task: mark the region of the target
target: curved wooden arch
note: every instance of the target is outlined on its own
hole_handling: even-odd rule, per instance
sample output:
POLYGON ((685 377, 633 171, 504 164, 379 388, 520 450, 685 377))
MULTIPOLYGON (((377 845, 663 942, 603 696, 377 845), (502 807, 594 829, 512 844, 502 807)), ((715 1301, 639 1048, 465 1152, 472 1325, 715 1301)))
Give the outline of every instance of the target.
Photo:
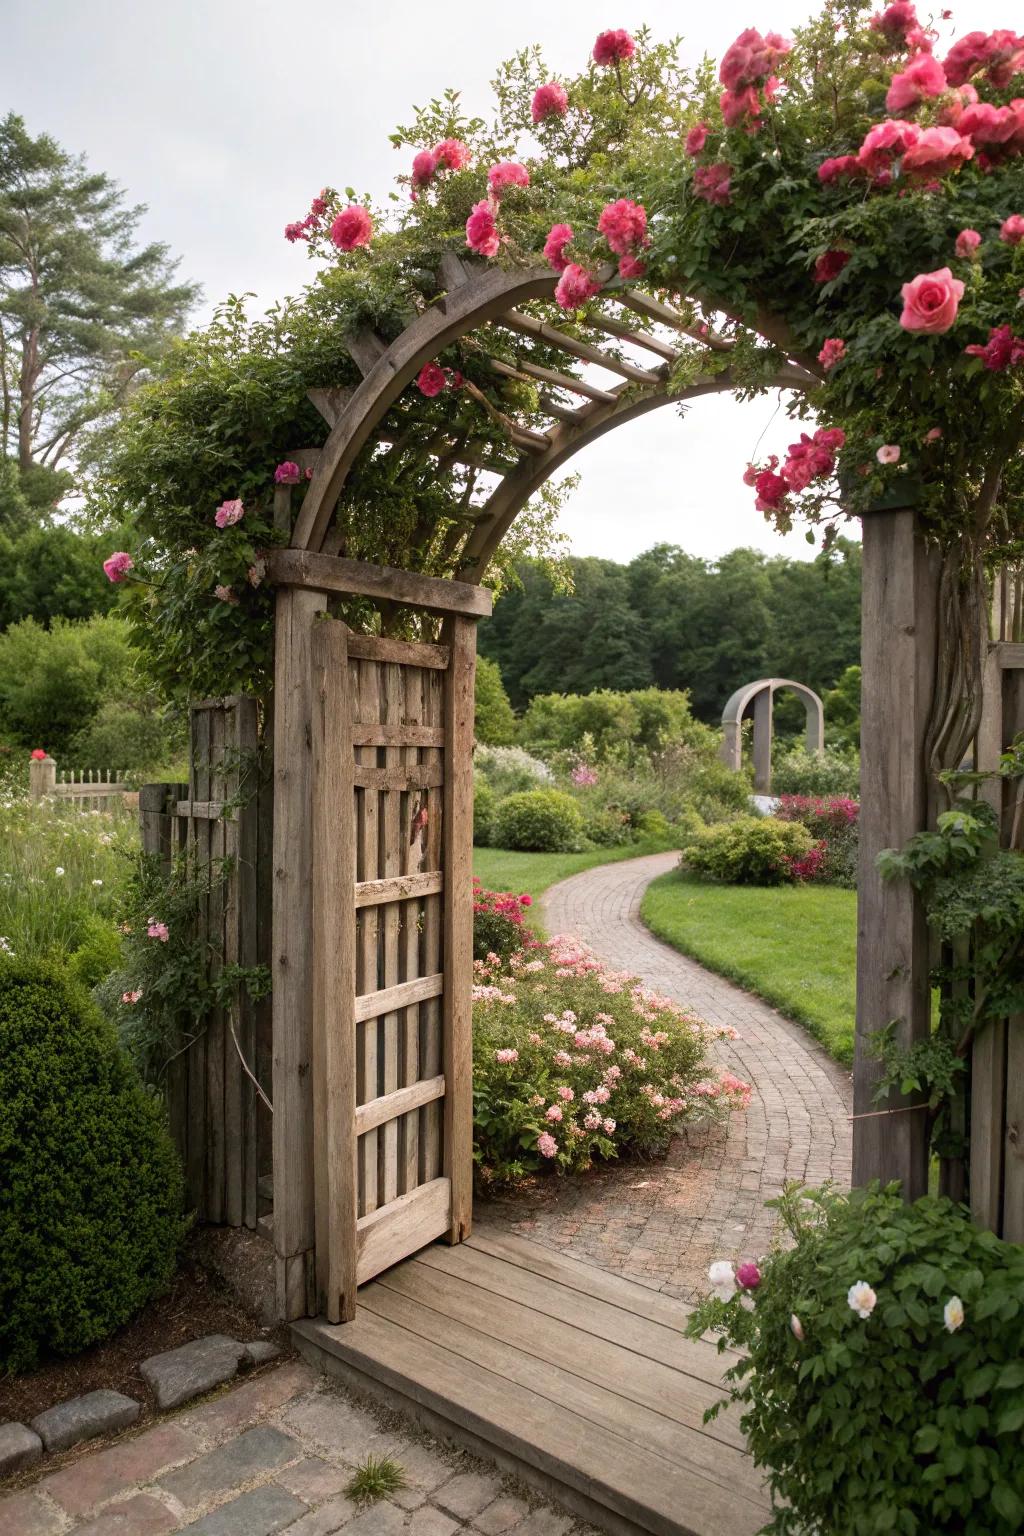
POLYGON ((721 751, 722 762, 737 772, 740 768, 742 747, 741 725, 744 714, 752 701, 754 705, 754 737, 753 746, 755 791, 767 794, 770 790, 774 694, 782 688, 795 693, 804 705, 806 716, 805 744, 809 752, 823 751, 824 745, 824 723, 823 704, 819 695, 806 685, 784 678, 764 678, 742 686, 729 698, 722 712, 723 740, 721 751))
MULTIPOLYGON (((553 296, 558 277, 546 267, 472 270, 452 253, 441 259, 440 278, 447 290, 388 346, 372 336, 355 340, 349 348, 365 376, 347 396, 339 392, 331 431, 319 455, 291 537, 294 549, 337 554, 339 540, 331 537, 331 521, 349 475, 360 453, 380 432, 387 413, 423 367, 447 347, 491 321, 499 321, 516 333, 538 337, 564 350, 576 361, 595 363, 623 376, 623 383, 611 390, 525 362, 520 370, 493 359, 497 373, 533 379, 586 396, 586 404, 573 412, 548 402, 555 424, 543 434, 522 429, 513 440, 519 457, 478 512, 457 563, 462 579, 479 581, 506 533, 531 496, 574 454, 616 426, 671 402, 731 390, 735 383, 727 370, 708 374, 674 395, 669 393, 669 363, 678 353, 651 333, 635 331, 606 315, 591 318, 594 329, 652 350, 660 359, 655 371, 636 365, 520 312, 518 306, 553 296)), ((729 349, 725 339, 697 334, 677 311, 637 289, 622 286, 608 268, 604 292, 635 313, 706 343, 710 354, 729 349)), ((771 382, 779 387, 802 389, 818 381, 805 367, 789 360, 771 382)))

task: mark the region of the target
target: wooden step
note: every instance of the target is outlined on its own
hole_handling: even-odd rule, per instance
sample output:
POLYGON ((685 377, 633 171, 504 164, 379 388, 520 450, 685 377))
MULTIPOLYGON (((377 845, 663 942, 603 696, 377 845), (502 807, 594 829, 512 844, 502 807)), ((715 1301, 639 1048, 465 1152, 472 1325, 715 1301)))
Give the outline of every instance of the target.
POLYGON ((356 1320, 339 1326, 307 1319, 292 1326, 305 1357, 491 1459, 616 1536, 641 1532, 670 1536, 754 1536, 768 1519, 769 1504, 731 1409, 705 1427, 702 1412, 719 1397, 723 1361, 712 1344, 684 1338, 688 1308, 647 1288, 522 1239, 486 1231, 458 1247, 435 1245, 384 1273, 360 1291, 356 1320))

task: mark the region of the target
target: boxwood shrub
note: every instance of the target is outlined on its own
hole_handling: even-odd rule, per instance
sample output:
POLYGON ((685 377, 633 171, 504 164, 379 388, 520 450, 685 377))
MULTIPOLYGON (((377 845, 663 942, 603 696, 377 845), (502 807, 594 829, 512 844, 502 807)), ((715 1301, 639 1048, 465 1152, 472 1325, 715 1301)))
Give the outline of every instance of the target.
POLYGON ((157 1102, 146 1093, 117 1044, 111 1027, 64 968, 14 959, 0 959, 0 1370, 25 1370, 47 1355, 67 1355, 91 1346, 124 1324, 171 1279, 184 1229, 181 1171, 157 1102))
POLYGON ((499 803, 494 814, 492 826, 492 842, 497 847, 524 851, 557 852, 576 851, 584 846, 584 819, 580 807, 570 795, 554 789, 543 789, 512 794, 499 803))
POLYGON ((751 816, 716 824, 698 831, 685 845, 681 863, 683 868, 699 876, 732 884, 773 885, 789 882, 793 877, 791 862, 799 860, 813 848, 813 839, 804 826, 797 822, 786 822, 769 817, 751 816))

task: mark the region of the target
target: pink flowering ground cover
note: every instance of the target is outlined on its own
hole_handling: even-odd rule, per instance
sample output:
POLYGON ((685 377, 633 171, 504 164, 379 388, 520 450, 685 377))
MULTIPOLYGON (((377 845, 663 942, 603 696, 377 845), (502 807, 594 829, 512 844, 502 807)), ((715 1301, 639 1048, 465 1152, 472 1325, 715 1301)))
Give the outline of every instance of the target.
POLYGON ((495 954, 476 962, 473 993, 475 1156, 481 1178, 489 1184, 510 1182, 543 1169, 583 1172, 596 1159, 661 1153, 681 1125, 712 1121, 749 1103, 750 1086, 733 1075, 710 1066, 705 1058, 711 1040, 736 1037, 732 1029, 714 1029, 672 1001, 650 992, 632 975, 609 971, 580 940, 559 936, 503 960, 495 954))

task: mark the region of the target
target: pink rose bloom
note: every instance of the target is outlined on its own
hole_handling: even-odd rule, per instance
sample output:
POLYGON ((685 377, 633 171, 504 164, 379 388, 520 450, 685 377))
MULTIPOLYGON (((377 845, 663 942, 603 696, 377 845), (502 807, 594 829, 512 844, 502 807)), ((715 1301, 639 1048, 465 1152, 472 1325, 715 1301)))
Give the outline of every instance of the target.
POLYGON ((814 283, 822 284, 834 280, 849 262, 851 253, 838 249, 830 249, 817 258, 814 269, 813 278, 814 283))
POLYGON ((735 1277, 737 1283, 742 1289, 749 1290, 756 1289, 761 1283, 761 1273, 757 1265, 751 1261, 736 1266, 735 1277))
POLYGON ((879 463, 883 465, 888 465, 898 463, 901 456, 901 449, 899 445, 891 444, 880 446, 876 453, 876 458, 879 463))
POLYGON ((151 917, 147 927, 147 936, 158 940, 162 942, 168 942, 169 938, 169 931, 166 924, 151 917))
POLYGON ((600 215, 598 222, 598 230, 605 238, 611 250, 617 255, 625 255, 646 242, 647 222, 646 210, 642 206, 628 199, 621 199, 605 206, 600 215))
POLYGON ((489 258, 496 256, 500 247, 500 239, 497 229, 494 207, 487 199, 476 202, 466 223, 466 245, 477 253, 489 258))
POLYGON ((469 165, 471 158, 471 151, 465 143, 455 138, 451 138, 443 141, 434 148, 433 153, 436 169, 445 169, 456 171, 463 169, 469 165))
POLYGON ((1010 325, 990 329, 988 342, 983 346, 975 344, 965 348, 965 354, 981 358, 986 369, 993 371, 1001 371, 1007 368, 1024 362, 1024 338, 1014 338, 1010 325))
POLYGON ((947 266, 932 273, 920 274, 910 282, 903 285, 901 291, 904 307, 899 324, 906 330, 934 334, 943 334, 951 328, 956 320, 959 303, 963 296, 965 287, 963 282, 954 278, 947 266))
POLYGON ((370 244, 373 233, 373 223, 369 212, 361 205, 353 204, 342 210, 332 223, 330 230, 330 238, 336 247, 345 252, 370 244))
POLYGON ((918 25, 918 20, 914 6, 910 0, 894 0, 883 13, 876 13, 871 19, 870 25, 873 30, 880 31, 889 41, 901 41, 908 30, 918 25))
POLYGON ((910 60, 904 71, 893 76, 886 98, 886 109, 891 112, 899 112, 916 105, 922 99, 938 97, 946 88, 946 78, 941 64, 930 53, 924 52, 910 60))
POLYGON ((421 370, 416 380, 416 384, 422 394, 428 398, 433 398, 444 390, 446 383, 446 372, 437 364, 432 362, 425 365, 421 370))
POLYGON ((735 127, 749 120, 748 132, 757 132, 760 126, 761 100, 757 90, 753 85, 736 92, 725 90, 720 97, 720 107, 726 127, 735 127))
POLYGON ((503 191, 510 186, 527 187, 530 183, 529 173, 521 163, 508 161, 493 165, 488 172, 488 181, 491 192, 499 198, 503 191))
POLYGON ((531 114, 532 120, 536 125, 552 116, 564 116, 568 109, 568 95, 563 85, 556 81, 541 84, 535 92, 531 104, 531 114))
POLYGON ((1024 63, 1024 38, 1008 30, 1002 30, 989 34, 977 31, 968 34, 954 45, 943 64, 949 85, 959 86, 968 82, 971 76, 984 69, 993 85, 1000 89, 1005 88, 1024 63))
POLYGON ((519 901, 520 905, 527 908, 532 905, 532 896, 527 893, 524 893, 519 896, 519 901))
POLYGON ((564 224, 556 224, 551 229, 545 242, 543 253, 549 265, 556 271, 563 272, 570 264, 568 259, 565 255, 565 248, 573 240, 573 231, 570 225, 564 224))
POLYGON ((552 1158, 557 1154, 558 1146, 556 1139, 547 1132, 543 1132, 539 1135, 537 1146, 541 1155, 547 1158, 552 1158))
POLYGON ((32 760, 41 761, 46 760, 48 756, 47 752, 44 749, 38 748, 31 751, 30 756, 32 760))
POLYGON ((266 560, 262 557, 258 557, 254 563, 247 570, 247 579, 249 583, 254 589, 259 587, 265 577, 267 568, 266 560))
POLYGON ((127 552, 120 551, 114 553, 103 562, 103 569, 109 581, 115 584, 121 582, 134 567, 134 561, 127 552))
POLYGON ((845 445, 846 438, 845 432, 838 428, 820 428, 815 432, 813 441, 815 445, 831 455, 837 452, 845 445))
POLYGON ((916 124, 895 119, 888 119, 874 125, 867 134, 857 155, 857 160, 861 167, 872 174, 888 167, 894 159, 904 154, 920 138, 921 130, 916 124))
POLYGON ((601 290, 601 285, 588 270, 578 264, 570 263, 563 270, 554 295, 556 301, 562 309, 571 310, 578 309, 601 290))
POLYGON ((962 135, 970 137, 976 144, 1002 145, 1014 137, 1018 124, 1017 114, 1012 106, 996 107, 989 103, 975 103, 967 106, 960 114, 955 126, 962 135))
POLYGON ((285 225, 284 236, 291 244, 299 240, 305 240, 309 238, 304 222, 293 221, 285 225))
POLYGON ((642 277, 647 271, 646 263, 634 255, 625 255, 620 258, 618 265, 618 272, 620 277, 625 280, 633 280, 642 277))
POLYGON ((237 524, 244 515, 244 505, 242 499, 226 500, 219 505, 215 514, 215 524, 219 530, 237 524))
POLYGON ((938 126, 924 129, 914 144, 908 148, 903 158, 903 173, 936 177, 957 169, 974 155, 974 147, 969 138, 964 137, 954 128, 938 126))
POLYGON ((702 151, 706 143, 709 131, 708 124, 701 122, 690 129, 685 142, 685 152, 689 157, 694 157, 702 151))
POLYGON ((608 67, 618 62, 630 59, 635 51, 635 43, 630 34, 623 29, 614 29, 601 32, 594 43, 592 55, 595 63, 603 67, 608 67))
POLYGON ((926 444, 940 440, 942 436, 942 429, 938 427, 932 427, 925 434, 923 440, 926 444))
POLYGON ((298 484, 301 479, 301 471, 299 465, 292 461, 283 461, 276 468, 274 474, 275 483, 289 485, 298 484))
POLYGON ((772 74, 779 60, 791 51, 792 45, 778 34, 770 32, 763 37, 756 28, 746 28, 728 48, 722 59, 719 74, 720 83, 732 92, 761 84, 772 74))
POLYGON ((709 166, 697 168, 694 175, 694 194, 715 206, 726 206, 730 200, 732 166, 724 162, 719 162, 709 166))
POLYGON ((438 168, 435 150, 424 150, 417 153, 412 162, 411 176, 414 192, 426 188, 431 182, 438 168))
POLYGON ((1024 215, 1014 214, 1007 218, 1002 225, 1000 231, 1000 240, 1011 245, 1020 245, 1024 239, 1024 215))
POLYGON ((957 257, 964 259, 971 259, 981 243, 981 235, 973 229, 964 229, 958 234, 955 244, 955 253, 957 257))
POLYGON ((844 340, 837 338, 827 338, 817 358, 828 372, 846 356, 846 345, 844 340))
POLYGON ((755 480, 755 488, 757 492, 756 509, 763 512, 776 510, 785 500, 790 488, 782 477, 767 468, 758 473, 755 480))
POLYGON ((818 169, 818 179, 822 184, 827 185, 835 184, 841 178, 860 174, 863 168, 857 156, 853 155, 846 155, 838 157, 831 157, 822 162, 818 169))

